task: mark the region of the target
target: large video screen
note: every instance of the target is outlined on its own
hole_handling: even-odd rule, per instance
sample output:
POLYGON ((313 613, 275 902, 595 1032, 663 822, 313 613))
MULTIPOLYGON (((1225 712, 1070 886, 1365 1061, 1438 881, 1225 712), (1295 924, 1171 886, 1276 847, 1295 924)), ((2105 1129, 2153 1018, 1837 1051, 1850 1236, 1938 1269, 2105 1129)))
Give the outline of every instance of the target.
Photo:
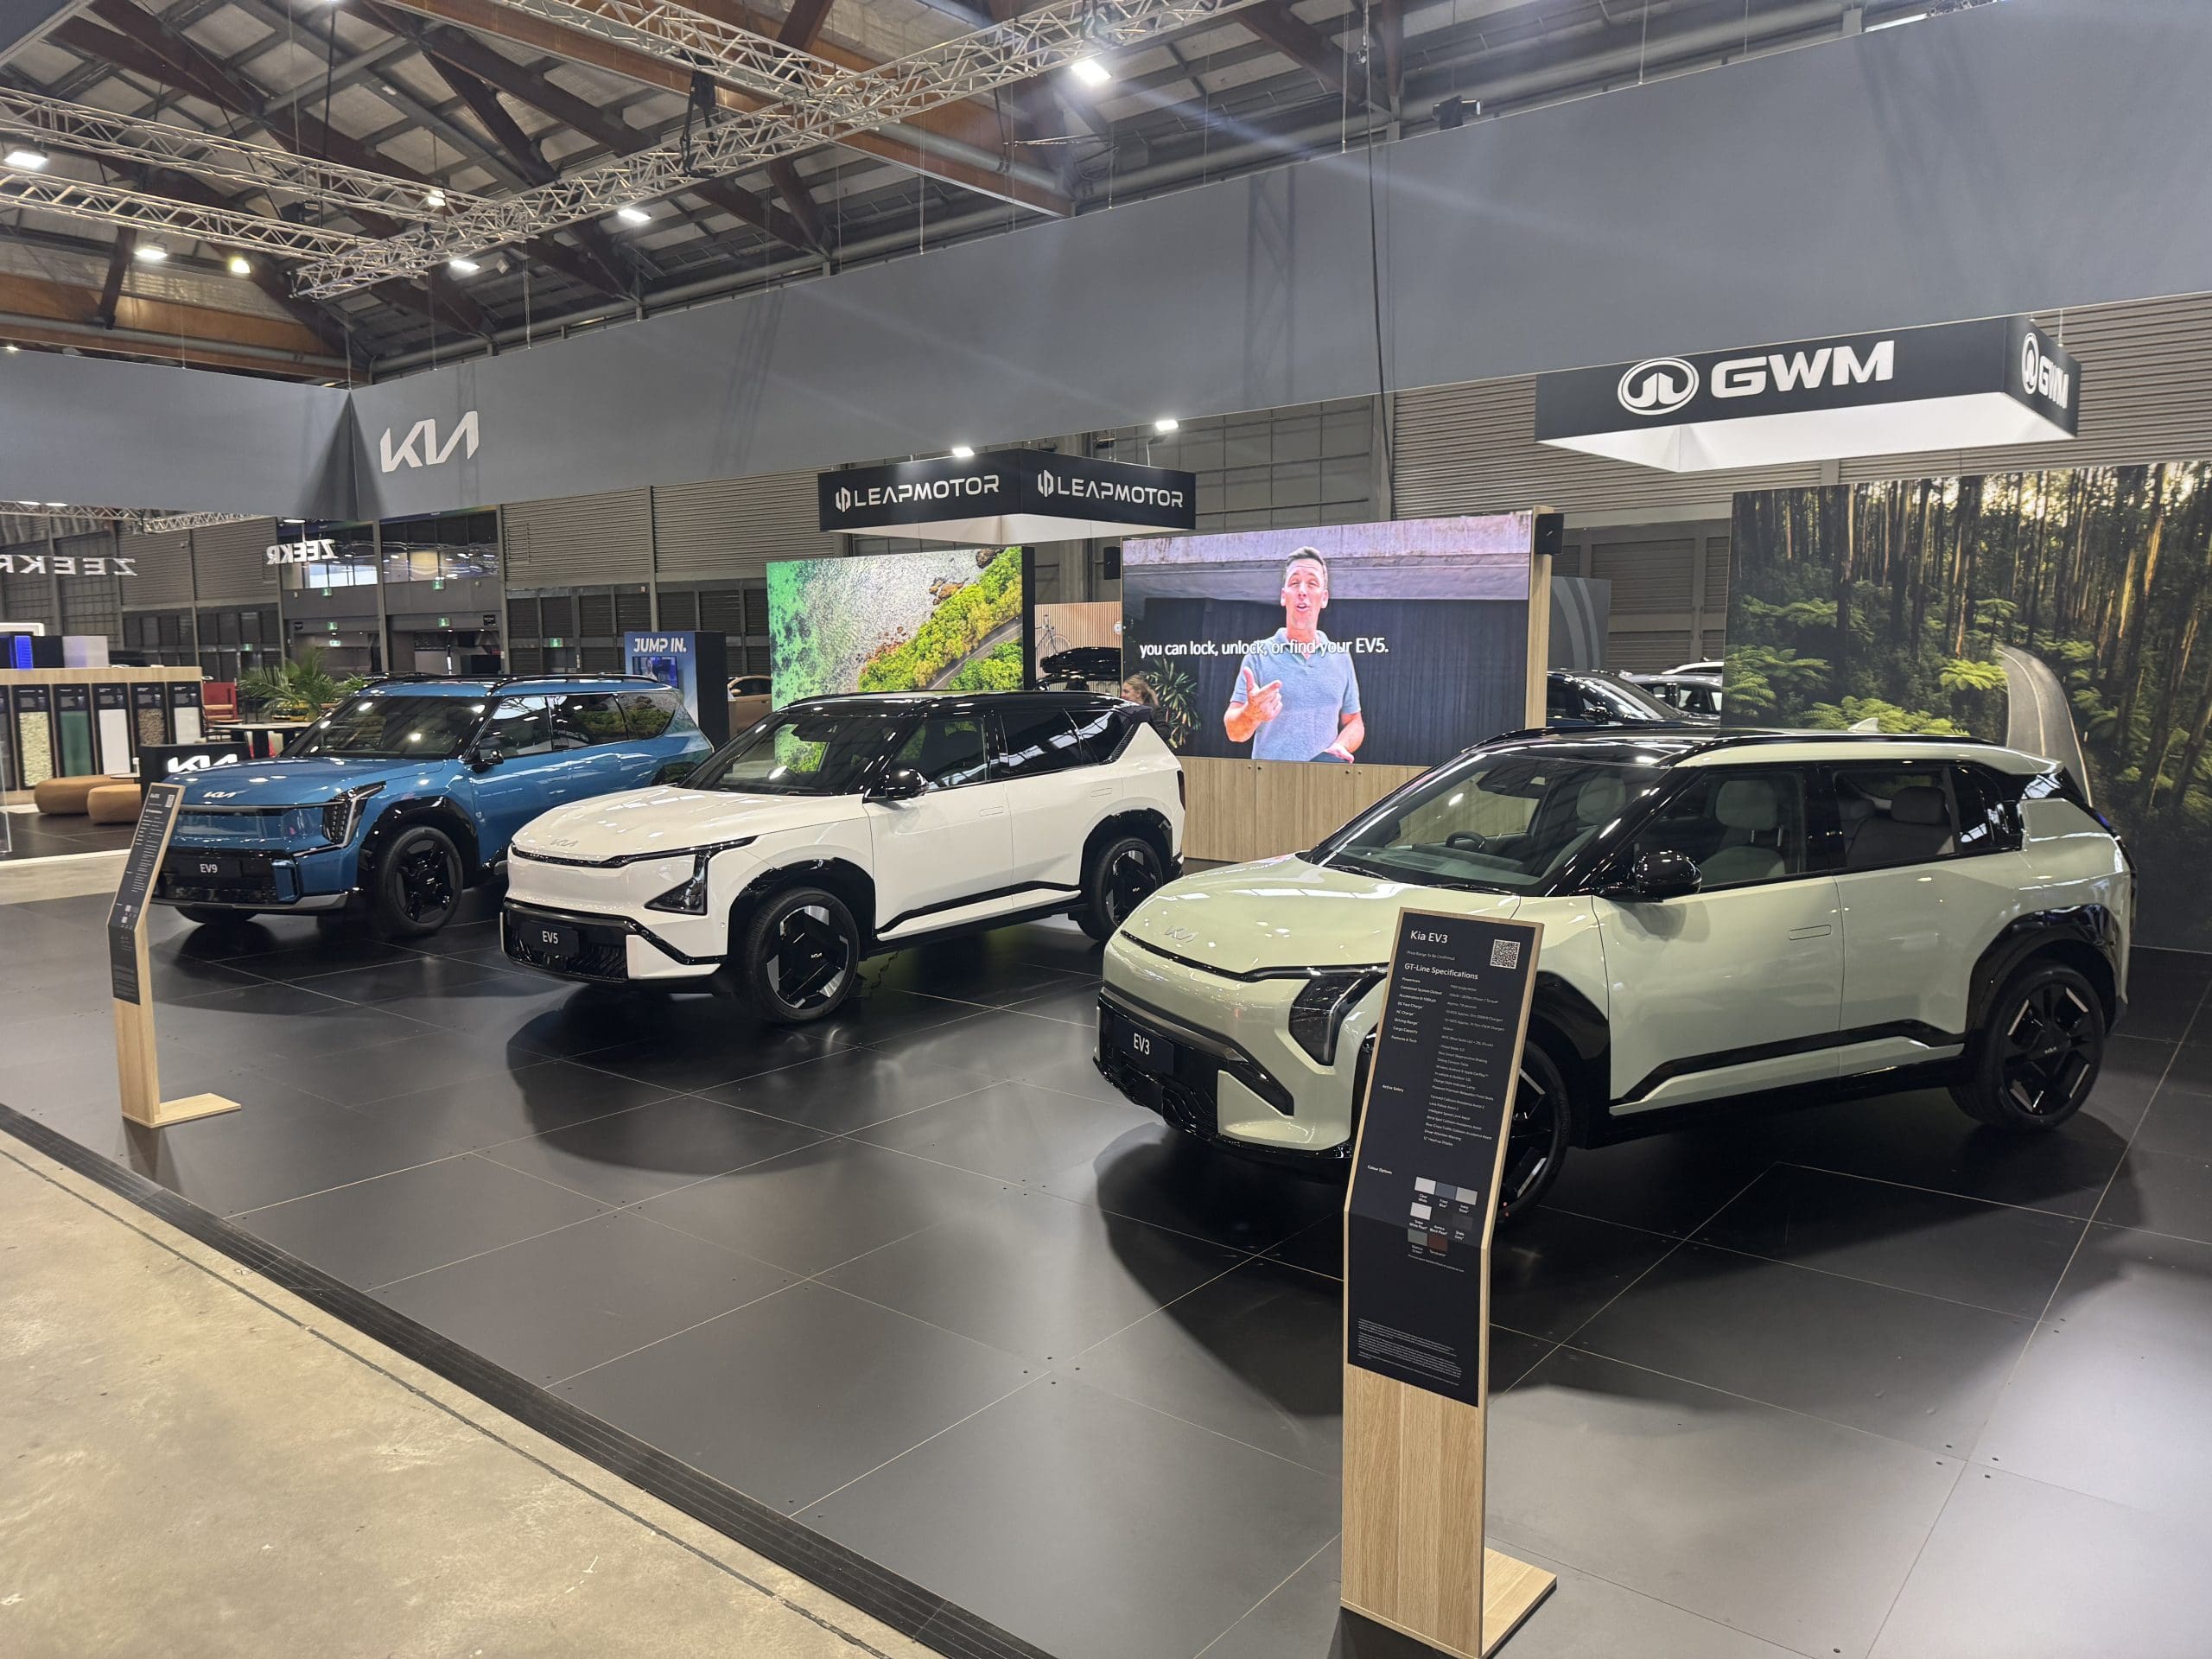
POLYGON ((846 558, 771 562, 767 573, 773 704, 779 707, 808 696, 856 692, 1016 690, 1027 682, 1027 549, 1013 548, 938 550, 846 558))
POLYGON ((1527 635, 1533 515, 1523 513, 1128 541, 1122 544, 1123 649, 1129 692, 1160 707, 1172 747, 1191 756, 1338 763, 1432 765, 1483 739, 1527 725, 1527 635))

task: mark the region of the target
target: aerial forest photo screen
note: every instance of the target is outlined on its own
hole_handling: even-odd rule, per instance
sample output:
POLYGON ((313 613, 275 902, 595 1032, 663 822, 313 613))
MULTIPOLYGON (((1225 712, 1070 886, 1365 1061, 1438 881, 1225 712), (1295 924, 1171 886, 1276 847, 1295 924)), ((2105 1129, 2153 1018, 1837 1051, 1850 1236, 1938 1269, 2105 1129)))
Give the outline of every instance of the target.
POLYGON ((1726 696, 1728 721, 1745 725, 1975 734, 2063 763, 2121 832, 2140 876, 2136 936, 2143 944, 2212 950, 2212 906, 2199 869, 2212 833, 2212 462, 2172 463, 1906 480, 1738 494, 1734 503, 1726 696))

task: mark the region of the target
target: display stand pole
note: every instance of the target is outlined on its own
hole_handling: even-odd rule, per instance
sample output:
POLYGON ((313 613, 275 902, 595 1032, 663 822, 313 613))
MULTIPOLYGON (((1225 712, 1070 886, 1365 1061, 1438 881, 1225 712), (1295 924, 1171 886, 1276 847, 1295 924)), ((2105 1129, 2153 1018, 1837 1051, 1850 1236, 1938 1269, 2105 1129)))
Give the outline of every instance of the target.
POLYGON ((146 937, 148 906, 183 800, 183 785, 151 782, 144 787, 142 810, 107 924, 122 1115, 129 1121, 152 1129, 239 1109, 238 1103, 215 1094, 200 1094, 165 1103, 161 1096, 149 950, 146 937))
POLYGON ((1345 1215, 1343 1606, 1459 1659, 1482 1659, 1498 1647, 1555 1585, 1554 1574, 1484 1547, 1484 1471, 1490 1249, 1541 937, 1540 925, 1409 910, 1402 913, 1357 1141, 1345 1215))

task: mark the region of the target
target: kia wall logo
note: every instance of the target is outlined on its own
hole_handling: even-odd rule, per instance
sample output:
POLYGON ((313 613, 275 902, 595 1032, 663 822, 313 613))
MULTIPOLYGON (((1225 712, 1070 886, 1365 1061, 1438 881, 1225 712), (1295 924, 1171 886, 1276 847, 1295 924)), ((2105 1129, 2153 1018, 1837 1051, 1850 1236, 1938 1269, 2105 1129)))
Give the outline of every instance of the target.
POLYGON ((387 428, 379 437, 380 470, 387 475, 403 467, 415 468, 443 465, 461 448, 464 459, 474 459, 479 448, 479 414, 471 410, 460 419, 442 444, 437 421, 429 417, 417 422, 409 429, 404 441, 395 448, 392 429, 387 428))
POLYGON ((1624 372, 1618 384, 1618 395, 1620 404, 1630 412, 1645 417, 1671 413, 1688 404, 1697 395, 1700 381, 1699 370, 1684 359, 1671 357, 1647 359, 1635 365, 1624 372))
POLYGON ((2056 359, 2045 355, 2039 336, 2030 331, 2023 340, 2020 362, 2021 379, 2024 390, 2031 396, 2040 396, 2067 408, 2070 399, 2071 375, 2056 359))

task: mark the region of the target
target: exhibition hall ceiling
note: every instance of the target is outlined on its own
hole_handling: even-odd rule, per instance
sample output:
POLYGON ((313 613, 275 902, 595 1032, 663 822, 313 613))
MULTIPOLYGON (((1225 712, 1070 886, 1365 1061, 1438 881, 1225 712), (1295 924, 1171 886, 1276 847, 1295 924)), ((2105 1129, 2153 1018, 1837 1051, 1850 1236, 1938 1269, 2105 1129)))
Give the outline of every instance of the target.
POLYGON ((1983 3, 1988 0, 702 0, 680 8, 608 0, 35 0, 0 27, 0 339, 11 350, 94 353, 336 384, 1083 214, 1224 176, 1983 3))

